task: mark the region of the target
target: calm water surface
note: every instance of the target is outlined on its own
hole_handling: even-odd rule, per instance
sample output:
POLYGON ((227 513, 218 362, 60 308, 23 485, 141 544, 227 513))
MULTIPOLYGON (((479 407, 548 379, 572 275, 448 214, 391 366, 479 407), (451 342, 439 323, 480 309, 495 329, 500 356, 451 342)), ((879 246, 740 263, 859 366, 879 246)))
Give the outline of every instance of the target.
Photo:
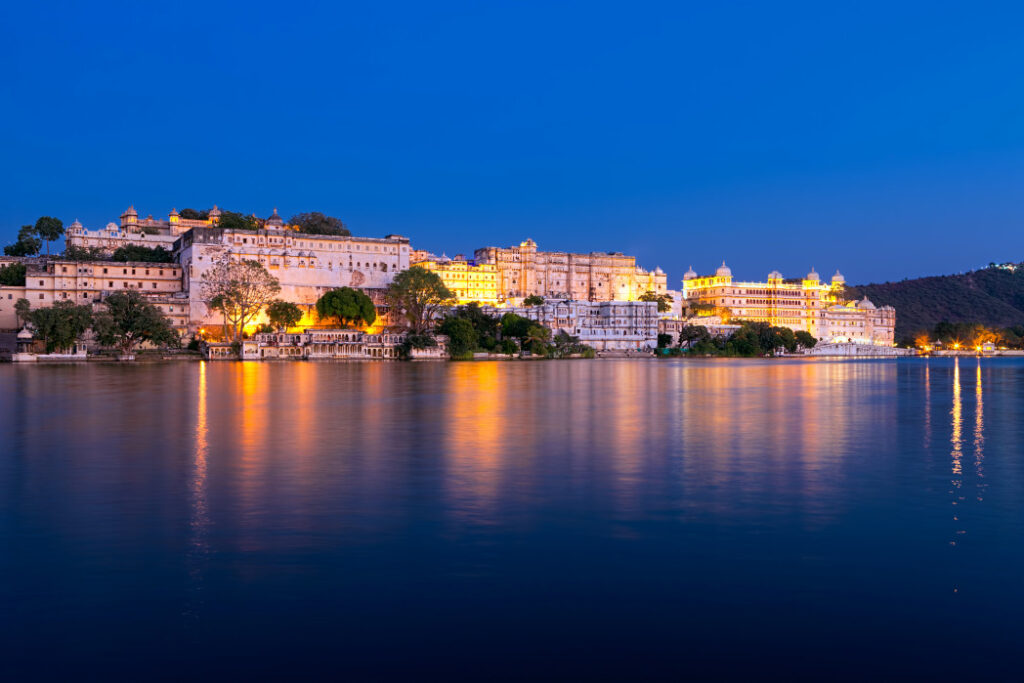
POLYGON ((930 677, 1020 675, 1024 594, 1024 361, 964 358, 891 361, 576 361, 529 363, 233 363, 0 367, 0 669, 8 680, 67 678, 347 677, 354 678, 679 678, 691 676, 930 677))

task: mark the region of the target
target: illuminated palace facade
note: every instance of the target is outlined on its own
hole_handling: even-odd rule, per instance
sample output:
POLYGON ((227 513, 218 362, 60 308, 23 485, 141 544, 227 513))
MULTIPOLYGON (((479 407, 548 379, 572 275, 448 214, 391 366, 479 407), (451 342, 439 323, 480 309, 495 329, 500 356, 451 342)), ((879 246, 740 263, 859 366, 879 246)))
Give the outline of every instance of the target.
POLYGON ((580 254, 540 251, 531 238, 516 246, 506 248, 488 247, 476 250, 474 262, 478 265, 487 264, 496 267, 499 297, 514 300, 536 295, 546 298, 592 301, 635 301, 648 290, 663 295, 667 290, 667 277, 660 267, 651 272, 637 266, 635 257, 616 252, 580 254))
POLYGON ((169 251, 173 249, 175 241, 185 232, 193 228, 209 227, 216 224, 222 212, 215 206, 210 211, 207 219, 183 219, 174 208, 166 220, 154 219, 152 215, 140 220, 134 206, 129 207, 120 217, 120 224, 110 222, 103 229, 87 230, 77 219, 68 228, 65 236, 67 245, 82 248, 97 248, 108 254, 123 246, 132 245, 154 248, 160 245, 169 251))
POLYGON ((176 243, 176 255, 183 271, 183 288, 188 294, 193 328, 221 322, 219 314, 208 310, 201 293, 203 275, 219 262, 258 261, 279 281, 281 288, 279 299, 310 307, 328 290, 346 286, 369 290, 380 290, 390 284, 396 274, 409 268, 410 252, 409 239, 392 234, 382 238, 305 234, 286 227, 276 212, 257 230, 222 229, 215 226, 193 228, 183 234, 176 243))
POLYGON ((813 269, 802 279, 785 279, 779 271, 772 271, 765 282, 735 282, 730 269, 723 263, 712 276, 700 276, 690 268, 684 276, 683 295, 689 303, 709 305, 714 313, 725 313, 729 318, 764 323, 806 332, 823 341, 839 343, 852 343, 890 346, 894 345, 895 311, 892 307, 876 307, 866 298, 860 301, 845 301, 842 297, 846 279, 837 271, 829 283, 822 282, 820 276, 813 269))
POLYGON ((461 255, 451 258, 444 256, 439 257, 424 251, 412 251, 411 265, 415 265, 437 274, 445 285, 452 291, 459 305, 477 301, 482 305, 497 306, 502 299, 498 285, 498 269, 494 264, 486 263, 480 264, 467 260, 461 255))

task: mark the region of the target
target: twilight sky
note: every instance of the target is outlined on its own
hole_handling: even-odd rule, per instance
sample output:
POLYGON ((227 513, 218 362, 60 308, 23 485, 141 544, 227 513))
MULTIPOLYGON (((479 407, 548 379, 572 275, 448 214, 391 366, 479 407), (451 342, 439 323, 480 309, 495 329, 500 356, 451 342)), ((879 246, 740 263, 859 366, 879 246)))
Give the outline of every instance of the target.
POLYGON ((1024 5, 1009 2, 751 3, 454 2, 274 3, 133 3, 2 3, 0 106, 3 161, 0 171, 0 237, 6 244, 21 226, 46 213, 100 228, 133 202, 142 216, 213 205, 262 215, 317 210, 342 217, 357 235, 405 234, 416 247, 452 254, 534 238, 542 249, 626 251, 650 269, 660 264, 675 289, 688 265, 709 272, 724 258, 739 278, 761 278, 774 268, 797 277, 813 266, 828 276, 838 267, 854 283, 963 271, 994 261, 1024 259, 1024 5))

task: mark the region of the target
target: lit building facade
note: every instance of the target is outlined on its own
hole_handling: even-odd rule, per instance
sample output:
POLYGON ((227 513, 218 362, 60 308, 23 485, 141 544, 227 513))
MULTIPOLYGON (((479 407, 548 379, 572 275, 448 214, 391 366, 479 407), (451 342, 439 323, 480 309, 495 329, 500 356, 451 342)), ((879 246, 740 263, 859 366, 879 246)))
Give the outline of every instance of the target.
POLYGON ((278 298, 301 305, 311 305, 329 290, 345 286, 369 290, 385 288, 392 281, 395 275, 409 267, 410 248, 408 238, 391 234, 383 238, 305 234, 285 228, 282 221, 274 215, 258 230, 238 230, 213 227, 193 228, 182 235, 176 244, 176 253, 183 272, 183 289, 188 292, 192 327, 222 323, 219 313, 208 311, 201 292, 204 274, 219 262, 258 261, 279 281, 282 289, 278 298))
POLYGON ((546 298, 598 301, 635 301, 648 290, 663 295, 667 290, 667 277, 660 267, 651 272, 637 266, 635 257, 616 252, 581 254, 539 251, 535 242, 530 238, 515 247, 486 247, 475 251, 475 264, 493 264, 497 270, 497 287, 500 298, 519 299, 534 295, 546 298))
POLYGON ((458 255, 453 259, 443 256, 439 257, 420 251, 415 251, 410 265, 415 265, 437 274, 445 285, 451 290, 459 304, 478 302, 482 305, 496 306, 503 300, 499 293, 497 266, 491 263, 475 264, 458 255))
POLYGON ((846 279, 837 271, 827 284, 813 269, 803 279, 786 279, 777 271, 772 271, 765 282, 735 282, 730 269, 723 263, 712 276, 699 276, 690 268, 683 278, 683 294, 689 304, 699 304, 707 307, 706 313, 727 316, 731 321, 744 320, 805 331, 823 341, 845 341, 864 344, 893 345, 896 311, 890 307, 876 308, 870 301, 848 302, 842 299, 846 279))
POLYGON ((555 332, 563 331, 599 351, 629 351, 650 349, 656 346, 660 318, 656 302, 624 301, 601 302, 580 300, 548 300, 543 305, 526 307, 514 307, 499 309, 486 309, 489 313, 499 316, 510 312, 537 322, 555 332))

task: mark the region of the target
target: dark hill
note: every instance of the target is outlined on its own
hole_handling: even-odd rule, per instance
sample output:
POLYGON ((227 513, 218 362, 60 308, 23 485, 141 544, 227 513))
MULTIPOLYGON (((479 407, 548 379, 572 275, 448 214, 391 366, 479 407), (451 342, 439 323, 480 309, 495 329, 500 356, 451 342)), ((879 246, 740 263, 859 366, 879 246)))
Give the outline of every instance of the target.
POLYGON ((975 323, 1000 328, 1024 324, 1024 265, 1007 264, 961 274, 920 278, 890 283, 861 285, 848 287, 849 296, 858 298, 866 296, 877 305, 892 305, 897 313, 896 336, 898 340, 923 330, 930 330, 941 321, 975 323))

